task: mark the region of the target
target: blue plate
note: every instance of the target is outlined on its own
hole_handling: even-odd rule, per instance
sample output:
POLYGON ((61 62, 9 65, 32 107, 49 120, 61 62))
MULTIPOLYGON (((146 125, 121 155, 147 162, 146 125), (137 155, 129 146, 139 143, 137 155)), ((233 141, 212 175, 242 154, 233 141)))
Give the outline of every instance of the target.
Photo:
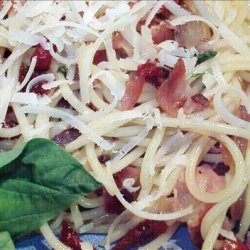
MULTIPOLYGON (((16 249, 19 250, 46 250, 51 249, 46 241, 40 236, 36 236, 16 244, 16 249)), ((195 250, 195 246, 193 245, 188 233, 187 229, 184 227, 182 227, 178 229, 178 230, 175 234, 172 239, 175 240, 175 243, 184 250, 195 250)), ((85 240, 90 242, 99 250, 104 250, 102 249, 104 248, 100 247, 100 243, 105 237, 105 235, 101 234, 85 234, 81 235, 81 240, 85 240)))

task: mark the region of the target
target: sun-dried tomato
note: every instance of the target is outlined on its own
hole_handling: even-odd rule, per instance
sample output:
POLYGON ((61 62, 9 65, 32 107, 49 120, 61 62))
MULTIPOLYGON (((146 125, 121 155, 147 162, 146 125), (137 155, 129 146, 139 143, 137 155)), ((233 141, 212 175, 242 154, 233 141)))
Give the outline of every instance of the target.
POLYGON ((237 241, 229 240, 231 239, 226 239, 225 241, 224 239, 223 246, 219 249, 222 250, 247 250, 247 248, 241 241, 237 239, 237 241))
POLYGON ((31 87, 30 92, 43 96, 41 95, 48 95, 50 91, 49 89, 44 89, 42 86, 47 83, 49 82, 46 81, 43 81, 39 82, 31 87))
POLYGON ((35 67, 35 71, 36 70, 40 72, 48 71, 50 68, 51 63, 52 59, 52 57, 49 51, 43 48, 41 44, 38 44, 35 49, 31 57, 33 57, 32 58, 36 56, 37 58, 37 62, 35 67))
POLYGON ((165 222, 159 221, 145 220, 137 225, 137 226, 128 232, 117 244, 112 250, 126 250, 131 248, 132 247, 139 247, 148 243, 156 238, 167 230, 167 226, 165 222))
POLYGON ((169 70, 166 68, 162 67, 158 67, 154 64, 156 63, 147 62, 147 63, 139 65, 137 69, 137 72, 139 77, 143 77, 145 80, 145 81, 150 83, 156 87, 158 88, 164 80, 168 77, 169 73, 169 70))
POLYGON ((81 250, 81 246, 80 243, 81 241, 78 235, 75 230, 71 227, 70 226, 66 221, 62 221, 61 237, 61 241, 66 245, 70 247, 73 250, 81 250))

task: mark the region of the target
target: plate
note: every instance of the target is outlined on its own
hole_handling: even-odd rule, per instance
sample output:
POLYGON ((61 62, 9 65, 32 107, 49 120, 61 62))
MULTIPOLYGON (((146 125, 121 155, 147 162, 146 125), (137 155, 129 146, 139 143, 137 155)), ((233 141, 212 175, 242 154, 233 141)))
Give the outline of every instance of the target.
MULTIPOLYGON (((16 249, 19 250, 50 250, 52 249, 48 244, 44 238, 40 236, 35 236, 33 237, 25 240, 16 244, 16 249)), ((186 227, 182 227, 177 230, 177 231, 173 237, 172 240, 174 240, 177 245, 184 250, 194 250, 196 249, 192 242, 190 238, 186 227)), ((83 241, 85 240, 90 242, 95 246, 97 250, 102 250, 105 248, 100 247, 100 243, 102 242, 106 235, 102 234, 84 234, 80 236, 83 241)), ((170 248, 167 250, 171 250, 170 248)))

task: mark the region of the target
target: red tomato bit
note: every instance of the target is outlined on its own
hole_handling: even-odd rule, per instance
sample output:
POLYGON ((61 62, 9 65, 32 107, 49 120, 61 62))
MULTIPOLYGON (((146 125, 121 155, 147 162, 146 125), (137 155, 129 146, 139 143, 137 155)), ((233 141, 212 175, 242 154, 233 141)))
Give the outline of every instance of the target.
POLYGON ((237 241, 229 240, 231 239, 228 239, 224 240, 223 246, 219 249, 222 250, 247 250, 247 248, 241 241, 237 239, 237 241))
POLYGON ((52 61, 52 57, 49 51, 44 49, 41 44, 38 44, 35 49, 31 57, 32 58, 36 56, 37 58, 37 62, 35 68, 35 70, 42 72, 47 71, 50 69, 51 61, 52 61))
POLYGON ((117 244, 113 249, 114 250, 126 250, 131 248, 132 247, 138 247, 144 245, 153 240, 163 233, 167 230, 167 226, 165 222, 148 220, 145 220, 137 225, 137 226, 128 232, 117 244))
POLYGON ((48 95, 50 91, 49 89, 43 89, 43 87, 42 86, 47 83, 49 82, 45 81, 42 81, 40 82, 39 82, 33 86, 31 87, 30 92, 40 95, 48 95))
POLYGON ((147 63, 139 65, 137 69, 137 70, 139 77, 144 78, 146 82, 148 82, 158 88, 164 80, 168 77, 169 73, 169 70, 166 68, 162 67, 158 67, 153 63, 147 62, 147 63))
POLYGON ((70 226, 66 221, 62 221, 61 239, 61 240, 64 244, 68 246, 73 250, 81 250, 81 246, 80 243, 81 241, 78 235, 74 229, 70 227, 70 226))

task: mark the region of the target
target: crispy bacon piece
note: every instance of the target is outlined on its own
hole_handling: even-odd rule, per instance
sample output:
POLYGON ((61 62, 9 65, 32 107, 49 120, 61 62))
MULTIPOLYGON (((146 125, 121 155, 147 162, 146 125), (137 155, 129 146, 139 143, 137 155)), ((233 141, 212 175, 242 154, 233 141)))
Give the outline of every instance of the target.
POLYGON ((199 93, 194 95, 191 98, 193 102, 194 102, 196 106, 195 109, 198 110, 202 110, 209 107, 210 102, 209 101, 205 96, 199 93))
POLYGON ((73 141, 78 138, 81 134, 80 134, 79 130, 78 130, 74 128, 69 128, 71 129, 67 129, 56 135, 54 137, 52 140, 59 145, 64 147, 65 146, 69 143, 73 141))
POLYGON ((116 52, 117 57, 118 59, 123 58, 125 58, 132 55, 133 53, 133 48, 131 44, 123 37, 121 33, 115 33, 113 36, 112 41, 113 47, 116 52))
POLYGON ((93 63, 93 64, 97 65, 98 64, 101 62, 106 61, 108 61, 107 54, 106 55, 106 50, 99 50, 97 51, 96 52, 94 56, 93 63))
POLYGON ((176 118, 178 110, 184 105, 187 100, 187 96, 186 98, 185 93, 187 86, 186 78, 185 76, 185 72, 186 72, 184 63, 182 59, 179 59, 175 65, 167 80, 163 81, 163 82, 160 87, 157 94, 157 100, 161 109, 164 111, 169 115, 176 118))
POLYGON ((174 30, 172 26, 166 21, 162 21, 158 24, 152 25, 151 28, 152 39, 155 44, 159 44, 167 40, 173 40, 174 38, 174 30))
POLYGON ((148 61, 144 64, 142 64, 137 67, 137 73, 131 73, 130 76, 130 80, 126 83, 126 87, 125 94, 122 99, 121 102, 121 109, 124 110, 128 110, 134 107, 142 91, 145 82, 149 82, 157 88, 159 88, 163 81, 167 78, 169 74, 169 70, 167 68, 163 67, 156 66, 156 62, 152 62, 148 61))
MULTIPOLYGON (((183 171, 180 176, 173 190, 173 193, 171 197, 162 197, 160 201, 157 202, 155 207, 157 210, 157 212, 162 212, 162 213, 178 211, 192 205, 195 210, 193 214, 188 218, 187 223, 188 230, 191 238, 195 245, 200 249, 203 242, 200 232, 201 223, 206 213, 212 208, 213 204, 203 203, 193 197, 189 191, 186 184, 185 179, 185 175, 183 171)), ((198 167, 196 173, 195 172, 197 183, 201 188, 207 192, 217 192, 225 187, 225 176, 217 176, 217 175, 208 164, 205 164, 200 167, 198 167)), ((183 222, 182 219, 178 221, 183 222)))
POLYGON ((201 22, 193 21, 194 22, 189 22, 185 24, 181 25, 178 25, 175 30, 175 40, 178 42, 179 46, 188 48, 195 47, 201 44, 204 40, 204 31, 201 22))
POLYGON ((215 171, 213 171, 209 164, 204 164, 200 166, 196 169, 195 177, 196 175, 196 181, 201 190, 206 192, 213 193, 218 192, 224 189, 226 185, 226 181, 224 176, 217 175, 215 171))
POLYGON ((37 58, 37 62, 35 67, 35 71, 36 70, 40 72, 48 71, 50 68, 51 63, 52 59, 52 57, 49 51, 44 49, 41 44, 37 44, 35 50, 33 53, 31 57, 32 58, 36 56, 37 58))
POLYGON ((143 25, 145 25, 146 20, 146 16, 142 18, 141 18, 137 24, 136 29, 137 32, 141 34, 141 29, 143 25))
POLYGON ((195 207, 198 205, 199 205, 200 202, 195 199, 189 191, 185 182, 186 181, 179 181, 175 187, 174 190, 174 197, 170 197, 170 199, 173 198, 172 203, 172 210, 174 211, 178 211, 187 207, 191 205, 195 207))
POLYGON ((169 70, 167 68, 163 67, 156 66, 156 63, 154 63, 149 61, 144 64, 139 65, 137 69, 137 72, 139 76, 140 77, 144 79, 145 79, 145 81, 150 83, 156 87, 156 88, 160 87, 161 83, 167 78, 169 74, 169 70))
MULTIPOLYGON (((12 5, 7 14, 9 18, 10 17, 13 16, 16 12, 17 11, 15 7, 14 9, 14 4, 18 2, 19 3, 22 5, 24 5, 24 3, 28 0, 11 0, 12 5)), ((4 5, 4 1, 2 0, 0 0, 0 11, 4 5)))
POLYGON ((137 247, 137 248, 148 243, 156 238, 167 230, 167 225, 163 222, 159 221, 145 220, 137 225, 134 229, 130 230, 117 244, 112 250, 127 250, 131 248, 132 247, 137 247))
POLYGON ((221 246, 219 250, 247 250, 247 248, 241 241, 237 239, 237 241, 229 240, 231 239, 227 239, 223 241, 223 245, 221 246))
POLYGON ((132 109, 135 105, 141 93, 145 82, 144 78, 139 77, 137 74, 131 74, 130 76, 130 80, 127 82, 126 83, 125 93, 121 101, 121 109, 123 110, 127 110, 132 109))
MULTIPOLYGON (((129 203, 136 200, 138 194, 139 193, 135 192, 130 193, 127 189, 123 187, 123 181, 128 178, 132 178, 136 181, 138 180, 139 176, 139 171, 136 167, 128 166, 116 174, 114 178, 117 185, 125 200, 129 202, 129 203)), ((110 213, 119 214, 123 212, 125 208, 123 206, 115 196, 111 196, 106 190, 107 189, 103 188, 104 206, 104 210, 108 213, 110 213)))
POLYGON ((156 208, 158 213, 162 213, 173 212, 181 210, 189 206, 197 207, 200 203, 200 201, 196 200, 189 191, 185 181, 185 176, 184 172, 181 172, 180 176, 173 190, 173 192, 171 196, 167 197, 161 197, 157 203, 156 208))
POLYGON ((70 227, 70 226, 65 220, 63 221, 62 222, 61 237, 61 241, 66 245, 70 247, 73 250, 81 250, 81 246, 80 243, 81 241, 78 235, 74 229, 70 227))

